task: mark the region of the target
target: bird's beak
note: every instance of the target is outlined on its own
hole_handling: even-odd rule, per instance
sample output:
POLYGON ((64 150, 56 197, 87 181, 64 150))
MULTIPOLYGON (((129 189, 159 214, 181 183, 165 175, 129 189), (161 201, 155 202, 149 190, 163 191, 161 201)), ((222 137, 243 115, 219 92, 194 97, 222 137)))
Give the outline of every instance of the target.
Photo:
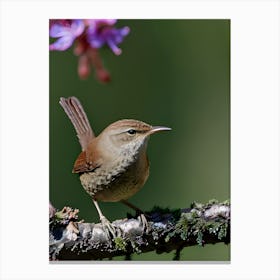
POLYGON ((150 135, 161 131, 165 131, 172 130, 171 128, 162 126, 152 126, 152 128, 149 132, 150 135))

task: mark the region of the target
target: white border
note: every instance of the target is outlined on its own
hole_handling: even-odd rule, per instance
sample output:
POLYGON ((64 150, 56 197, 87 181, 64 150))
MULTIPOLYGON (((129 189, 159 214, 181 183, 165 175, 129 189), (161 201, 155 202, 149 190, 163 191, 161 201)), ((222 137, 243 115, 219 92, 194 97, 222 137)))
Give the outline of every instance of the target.
POLYGON ((1 213, 0 276, 4 279, 162 279, 279 279, 279 169, 279 30, 279 1, 260 1, 107 1, 19 1, 7 0, 1 2, 1 164, 1 213), (224 18, 231 19, 232 64, 231 133, 232 159, 231 163, 232 215, 232 251, 230 264, 170 264, 164 265, 150 264, 90 265, 86 264, 52 265, 48 264, 48 230, 46 222, 48 215, 48 40, 46 35, 48 27, 48 18, 65 18, 192 18, 224 18), (32 218, 37 222, 33 225, 27 224, 32 218))

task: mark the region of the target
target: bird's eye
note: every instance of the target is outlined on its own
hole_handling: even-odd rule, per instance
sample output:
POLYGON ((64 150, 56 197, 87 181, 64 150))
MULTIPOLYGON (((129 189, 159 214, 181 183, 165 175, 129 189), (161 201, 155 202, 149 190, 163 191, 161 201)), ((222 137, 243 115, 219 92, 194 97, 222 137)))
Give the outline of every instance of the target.
POLYGON ((130 129, 126 132, 131 135, 132 135, 136 134, 136 130, 132 129, 130 129))

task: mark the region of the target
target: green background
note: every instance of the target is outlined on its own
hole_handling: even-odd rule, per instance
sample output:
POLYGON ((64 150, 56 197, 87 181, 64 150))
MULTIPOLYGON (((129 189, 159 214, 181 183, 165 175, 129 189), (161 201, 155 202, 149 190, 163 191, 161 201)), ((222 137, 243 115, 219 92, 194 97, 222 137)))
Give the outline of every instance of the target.
MULTIPOLYGON (((120 46, 124 52, 119 56, 115 56, 107 47, 100 50, 105 66, 111 72, 112 80, 109 84, 101 84, 95 79, 93 74, 86 80, 80 80, 77 74, 77 57, 73 56, 72 49, 65 52, 50 52, 50 199, 56 208, 61 208, 66 205, 80 209, 79 217, 89 222, 98 222, 98 215, 90 198, 81 186, 77 175, 71 173, 74 161, 80 152, 80 146, 71 123, 58 103, 60 97, 77 96, 83 104, 95 133, 99 134, 110 123, 123 118, 132 118, 141 120, 153 125, 163 125, 173 128, 170 132, 160 133, 151 137, 148 147, 148 153, 150 161, 150 176, 143 189, 129 200, 143 210, 149 210, 155 205, 174 208, 184 208, 189 206, 191 202, 196 201, 204 203, 213 198, 223 201, 230 198, 230 20, 119 20, 117 26, 130 26, 131 32, 120 46)), ((188 247, 182 251, 181 260, 207 261, 230 260, 230 246, 221 244, 203 246, 188 247)), ((110 221, 125 217, 127 212, 133 213, 121 203, 101 203, 100 207, 110 221)), ((172 260, 174 253, 164 254, 147 253, 133 256, 132 260, 172 260)), ((114 260, 124 259, 119 257, 114 260)))

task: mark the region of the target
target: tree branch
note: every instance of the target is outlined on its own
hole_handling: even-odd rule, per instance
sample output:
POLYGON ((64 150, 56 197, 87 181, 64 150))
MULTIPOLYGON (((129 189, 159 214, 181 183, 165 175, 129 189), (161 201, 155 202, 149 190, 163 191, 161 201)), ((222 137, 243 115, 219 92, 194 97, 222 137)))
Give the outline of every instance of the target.
POLYGON ((190 208, 171 210, 167 208, 154 207, 150 212, 144 213, 148 220, 148 225, 145 225, 142 215, 114 221, 112 224, 116 229, 118 235, 114 239, 107 235, 100 224, 86 223, 82 221, 78 221, 77 210, 69 207, 65 207, 60 211, 53 211, 50 215, 49 250, 50 260, 94 260, 108 258, 110 259, 116 256, 124 256, 126 260, 130 259, 131 254, 153 251, 160 253, 176 250, 174 260, 180 259, 180 252, 184 247, 198 245, 212 244, 223 242, 226 244, 230 243, 230 203, 227 201, 219 204, 216 200, 212 200, 205 204, 193 203, 190 208))

